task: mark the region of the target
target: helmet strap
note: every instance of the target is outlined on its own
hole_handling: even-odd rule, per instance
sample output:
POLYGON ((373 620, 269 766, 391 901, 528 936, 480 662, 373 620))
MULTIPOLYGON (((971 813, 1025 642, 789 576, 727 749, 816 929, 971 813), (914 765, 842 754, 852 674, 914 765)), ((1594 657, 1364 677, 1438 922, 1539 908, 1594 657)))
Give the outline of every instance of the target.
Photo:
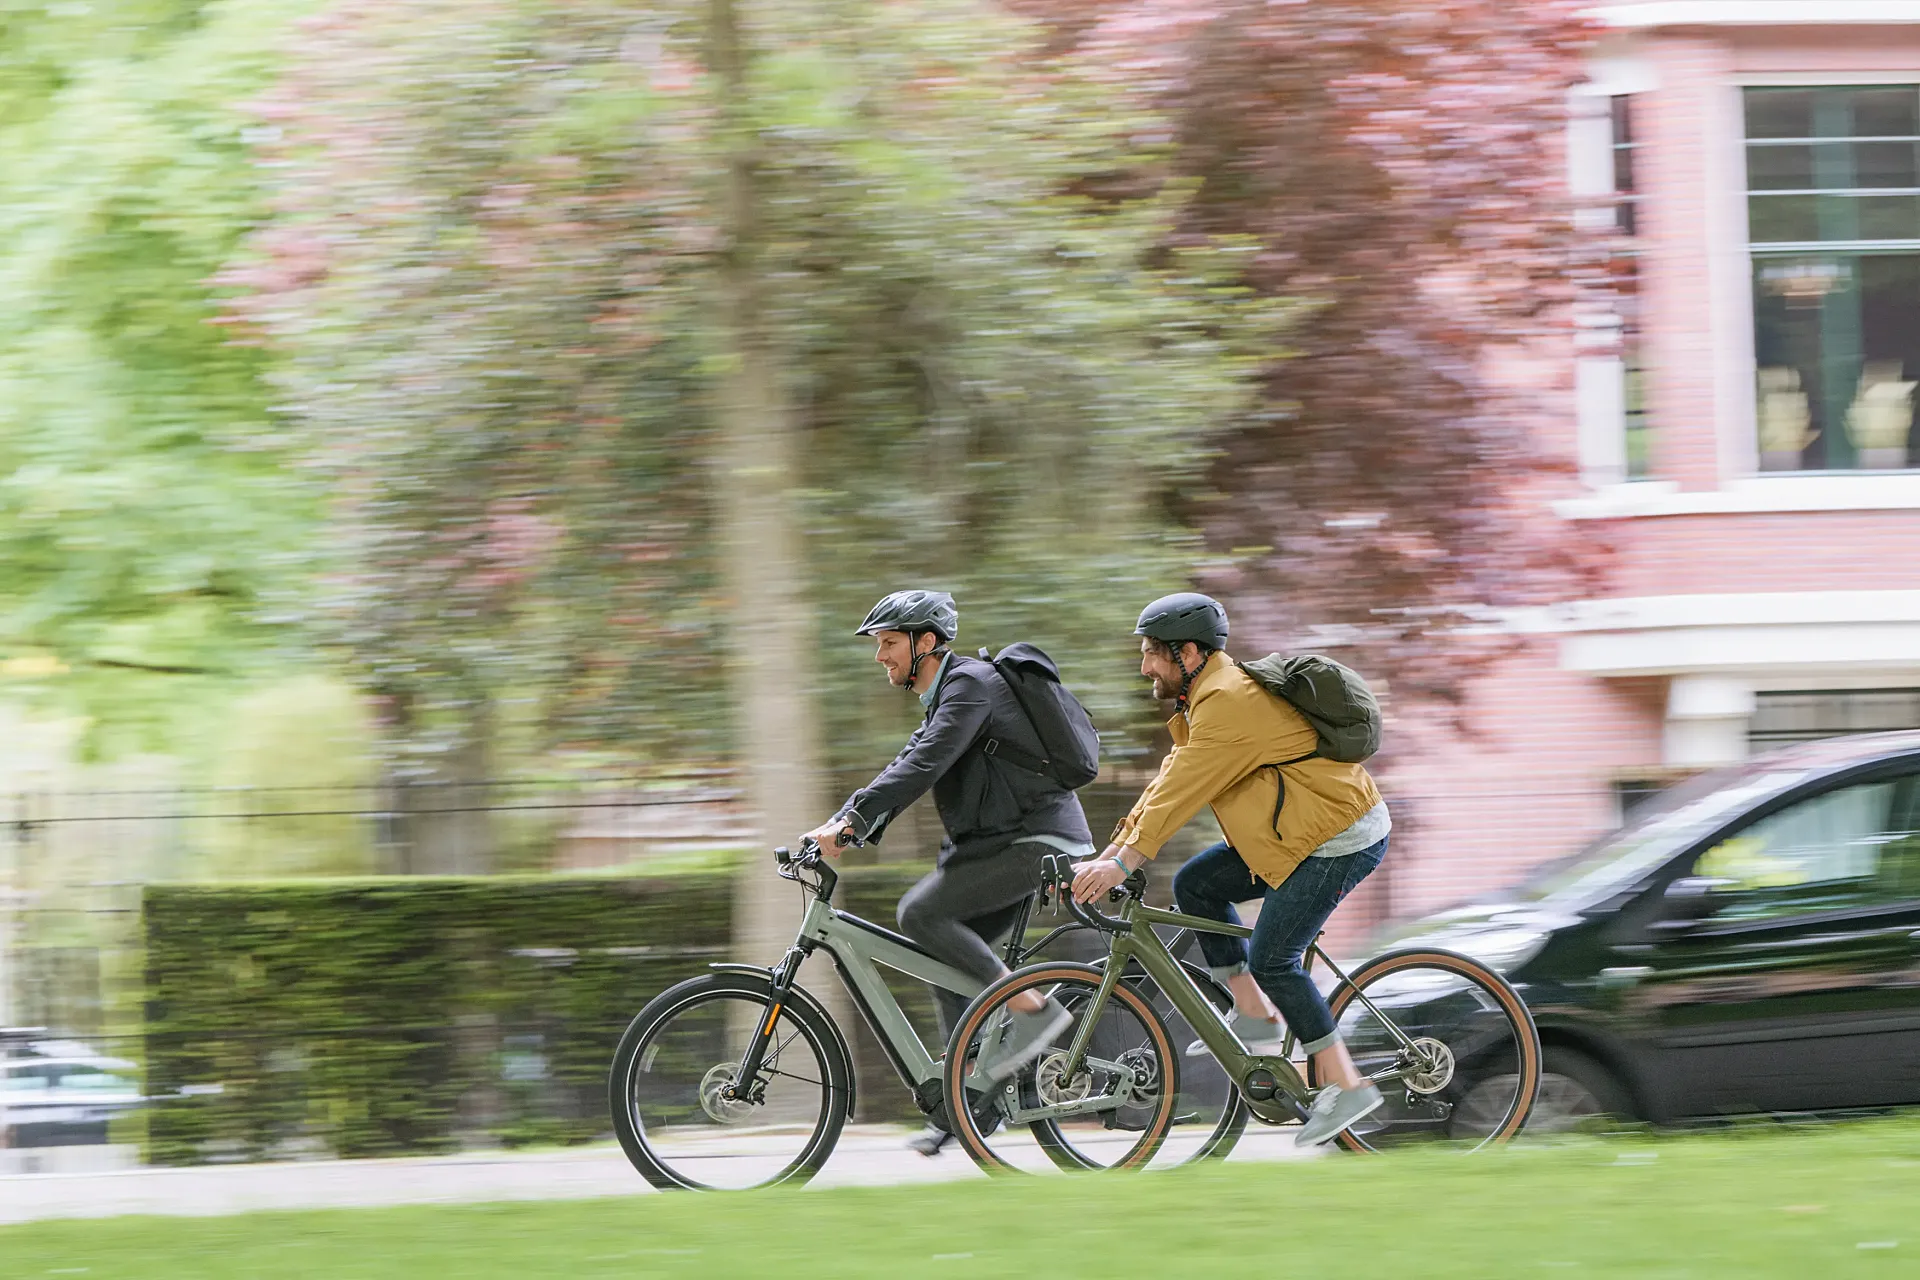
POLYGON ((1191 672, 1187 669, 1183 656, 1183 649, 1187 642, 1183 641, 1169 646, 1175 663, 1181 672, 1182 678, 1181 689, 1176 698, 1176 709, 1183 714, 1188 710, 1189 692, 1192 682, 1205 668, 1212 655, 1212 652, 1203 652, 1201 659, 1191 672))
POLYGON ((937 632, 915 631, 908 632, 910 649, 912 656, 908 671, 908 678, 902 686, 906 692, 913 693, 918 670, 922 661, 942 653, 944 649, 937 632), (937 643, 933 648, 923 654, 917 651, 917 641, 920 634, 935 634, 937 643))

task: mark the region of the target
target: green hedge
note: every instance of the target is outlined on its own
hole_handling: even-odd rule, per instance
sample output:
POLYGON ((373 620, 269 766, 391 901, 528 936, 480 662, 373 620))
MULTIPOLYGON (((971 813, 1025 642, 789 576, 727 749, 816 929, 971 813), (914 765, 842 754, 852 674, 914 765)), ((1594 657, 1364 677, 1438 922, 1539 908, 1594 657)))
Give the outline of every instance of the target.
POLYGON ((230 886, 153 886, 146 893, 148 1093, 158 1098, 150 1122, 150 1159, 161 1164, 313 1153, 356 1157, 442 1151, 485 1142, 582 1141, 605 1133, 603 1079, 613 1046, 626 1022, 650 996, 725 954, 730 926, 730 884, 722 874, 650 879, 397 879, 230 886))
MULTIPOLYGON (((324 1155, 355 1157, 432 1153, 479 1145, 582 1142, 610 1135, 604 1100, 605 1074, 620 1033, 647 999, 729 953, 734 885, 725 871, 646 877, 397 878, 148 887, 145 892, 146 1028, 149 1160, 160 1165, 324 1155)), ((858 1120, 912 1120, 920 1115, 857 1014, 849 1019, 860 1080, 858 1120)), ((848 870, 837 899, 841 907, 891 927, 896 902, 924 867, 887 865, 848 870)), ((932 1050, 939 1053, 931 993, 920 983, 889 971, 891 986, 932 1050)), ((839 988, 830 962, 819 957, 803 973, 802 984, 831 1001, 839 988)))
MULTIPOLYGON (((727 954, 733 886, 725 873, 700 873, 652 878, 418 878, 233 885, 155 885, 145 892, 148 1094, 152 1097, 148 1157, 163 1165, 321 1154, 356 1157, 437 1152, 475 1145, 587 1141, 607 1135, 604 1076, 620 1031, 648 998, 727 954)), ((863 1027, 854 1029, 862 1079, 862 1119, 908 1118, 916 1114, 863 1027)), ((873 868, 849 874, 840 898, 846 907, 885 922, 918 868, 873 868)), ((922 1025, 931 1027, 931 999, 903 978, 898 989, 922 1025)), ((829 963, 818 961, 802 980, 825 996, 837 985, 829 963)))

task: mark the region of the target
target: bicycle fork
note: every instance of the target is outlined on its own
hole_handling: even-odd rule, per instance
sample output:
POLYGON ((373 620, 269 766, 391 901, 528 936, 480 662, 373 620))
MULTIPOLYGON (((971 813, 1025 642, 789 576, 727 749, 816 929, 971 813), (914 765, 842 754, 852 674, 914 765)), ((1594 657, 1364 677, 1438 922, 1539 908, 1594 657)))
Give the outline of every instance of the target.
POLYGON ((759 1073, 772 1042, 777 1021, 789 998, 800 966, 811 952, 811 947, 796 942, 772 971, 773 981, 767 1011, 748 1043, 732 1079, 722 1090, 722 1097, 730 1101, 759 1102, 763 1086, 759 1073))

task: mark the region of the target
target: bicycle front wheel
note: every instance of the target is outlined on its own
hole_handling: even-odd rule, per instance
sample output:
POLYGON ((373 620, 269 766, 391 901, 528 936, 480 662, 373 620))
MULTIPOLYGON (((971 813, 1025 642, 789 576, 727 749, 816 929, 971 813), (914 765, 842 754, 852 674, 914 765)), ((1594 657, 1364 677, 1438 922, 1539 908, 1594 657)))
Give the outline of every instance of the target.
MULTIPOLYGON (((1509 1141, 1523 1127, 1539 1090, 1541 1053, 1536 1025, 1517 991, 1494 971, 1466 956, 1425 947, 1386 954, 1361 966, 1329 996, 1329 1007, 1360 1072, 1377 1081, 1387 1105, 1339 1136, 1338 1143, 1351 1150, 1385 1150, 1415 1144, 1451 1144, 1468 1150, 1509 1141)), ((1308 1083, 1324 1084, 1309 1062, 1308 1083)))
POLYGON ((852 1065, 839 1031, 806 999, 775 1004, 770 979, 756 974, 721 972, 690 980, 661 993, 637 1015, 620 1041, 608 1081, 614 1129, 630 1162, 652 1184, 663 1189, 735 1190, 806 1181, 826 1162, 846 1121, 852 1095, 852 1065), (748 1047, 772 1018, 772 1033, 761 1066, 744 1084, 735 1079, 748 1047))
POLYGON ((1118 984, 1094 1021, 1083 1062, 1069 1068, 1069 1048, 1090 1011, 1103 975, 1099 968, 1084 964, 1047 963, 1016 971, 982 993, 959 1020, 949 1041, 944 1078, 946 1097, 968 1096, 972 1105, 953 1110, 954 1130, 968 1154, 987 1171, 1039 1173, 1051 1168, 1095 1170, 1147 1167, 1164 1146, 1176 1119, 1179 1096, 1179 1049, 1150 1000, 1129 983, 1118 984), (1045 998, 1055 1013, 1065 1012, 1051 1032, 1018 1056, 1007 1052, 1018 1040, 1019 1017, 1012 1017, 1009 1002, 1029 991, 1045 998))

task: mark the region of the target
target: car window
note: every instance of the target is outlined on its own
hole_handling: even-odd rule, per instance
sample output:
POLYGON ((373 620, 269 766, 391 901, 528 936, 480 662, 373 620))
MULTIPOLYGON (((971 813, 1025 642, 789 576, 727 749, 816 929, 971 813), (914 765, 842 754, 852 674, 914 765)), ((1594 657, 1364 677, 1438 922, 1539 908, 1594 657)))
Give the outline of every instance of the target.
POLYGON ((56 1084, 56 1088, 100 1092, 121 1092, 130 1090, 133 1086, 123 1078, 91 1068, 71 1068, 63 1071, 56 1084))
POLYGON ((1805 780, 1807 771, 1771 768, 1725 770, 1693 779, 1652 802, 1624 828, 1606 836, 1578 854, 1539 870, 1513 892, 1517 897, 1577 910, 1622 888, 1665 862, 1688 843, 1709 834, 1715 826, 1732 818, 1742 807, 1755 805, 1805 780))
POLYGON ((17 1067, 0 1077, 0 1082, 10 1092, 16 1093, 45 1091, 52 1087, 52 1079, 43 1069, 36 1067, 17 1067))
POLYGON ((1916 813, 1916 777, 1907 777, 1838 788, 1804 800, 1741 829, 1700 854, 1692 873, 1724 882, 1712 891, 1719 904, 1712 917, 1721 920, 1766 919, 1899 901, 1920 894, 1915 855, 1920 854, 1920 813, 1916 813))

